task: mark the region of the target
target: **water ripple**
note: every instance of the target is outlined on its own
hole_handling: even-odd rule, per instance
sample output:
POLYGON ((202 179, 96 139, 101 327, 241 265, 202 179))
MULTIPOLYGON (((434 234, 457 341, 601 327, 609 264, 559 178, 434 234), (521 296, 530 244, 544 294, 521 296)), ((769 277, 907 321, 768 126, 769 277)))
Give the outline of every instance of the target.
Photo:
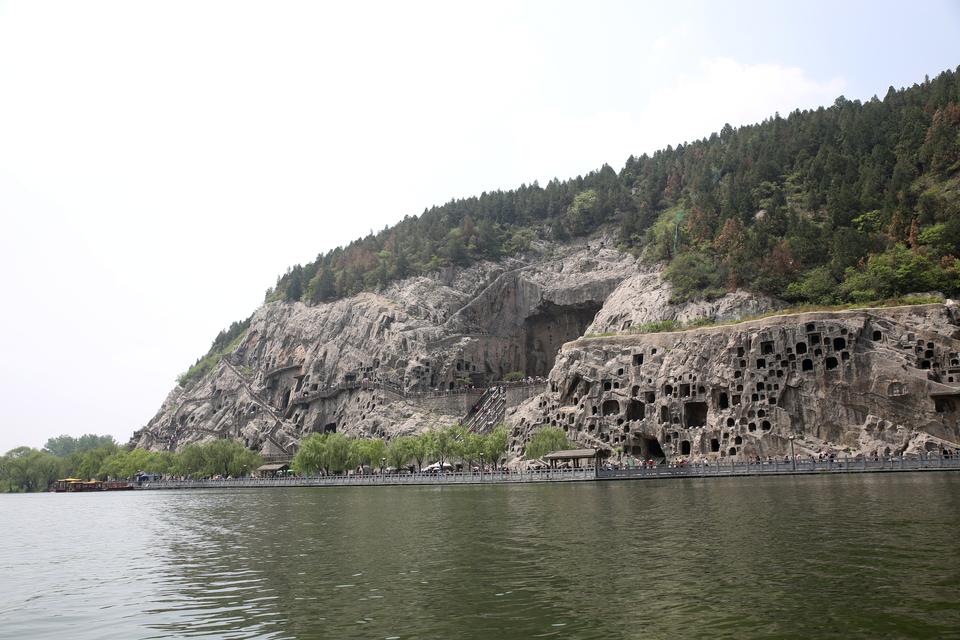
POLYGON ((143 492, 96 495, 0 496, 6 535, 0 558, 0 635, 21 638, 125 638, 209 637, 222 638, 671 638, 705 634, 713 638, 798 638, 949 637, 960 625, 960 555, 952 551, 960 517, 960 474, 917 474, 897 476, 750 478, 499 487, 293 489, 278 491, 143 492))

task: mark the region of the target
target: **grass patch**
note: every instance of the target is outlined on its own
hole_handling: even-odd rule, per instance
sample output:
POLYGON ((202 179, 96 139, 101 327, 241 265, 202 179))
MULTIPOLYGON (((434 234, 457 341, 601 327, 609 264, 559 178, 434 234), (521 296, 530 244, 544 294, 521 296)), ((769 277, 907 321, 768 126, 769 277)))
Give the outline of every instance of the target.
POLYGON ((234 351, 242 341, 248 332, 244 330, 225 346, 219 349, 212 350, 206 355, 199 359, 186 371, 177 377, 177 383, 182 387, 188 387, 194 383, 215 367, 223 356, 234 351))
POLYGON ((673 320, 664 320, 641 324, 626 331, 614 331, 595 334, 588 334, 583 337, 589 339, 617 336, 675 332, 703 328, 734 325, 771 317, 817 312, 834 312, 858 309, 881 308, 944 303, 943 296, 922 294, 891 298, 867 303, 851 303, 836 305, 806 305, 794 306, 732 320, 718 321, 710 317, 702 317, 683 323, 673 320))

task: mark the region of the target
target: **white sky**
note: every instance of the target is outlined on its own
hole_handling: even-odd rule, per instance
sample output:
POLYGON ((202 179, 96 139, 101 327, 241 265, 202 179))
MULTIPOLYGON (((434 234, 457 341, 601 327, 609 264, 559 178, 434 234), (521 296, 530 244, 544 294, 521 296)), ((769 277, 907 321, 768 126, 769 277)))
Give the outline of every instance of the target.
POLYGON ((448 199, 588 172, 607 162, 619 170, 627 156, 707 135, 724 125, 753 123, 780 110, 831 104, 837 95, 865 99, 960 64, 960 11, 957 3, 804 3, 804 7, 764 4, 672 2, 660 9, 626 3, 526 4, 484 2, 456 8, 452 3, 0 2, 0 451, 24 444, 38 447, 57 434, 111 433, 122 442, 151 418, 179 373, 205 351, 218 330, 256 309, 265 291, 288 266, 448 199))

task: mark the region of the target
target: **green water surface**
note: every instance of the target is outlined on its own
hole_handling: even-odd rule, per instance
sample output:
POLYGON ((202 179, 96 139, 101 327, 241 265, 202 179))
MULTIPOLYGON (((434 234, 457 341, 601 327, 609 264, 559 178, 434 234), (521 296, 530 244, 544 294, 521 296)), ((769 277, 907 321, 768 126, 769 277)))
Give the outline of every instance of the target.
POLYGON ((960 637, 960 473, 925 473, 840 477, 737 478, 469 487, 362 487, 0 496, 0 637, 9 638, 479 638, 933 638, 960 637))

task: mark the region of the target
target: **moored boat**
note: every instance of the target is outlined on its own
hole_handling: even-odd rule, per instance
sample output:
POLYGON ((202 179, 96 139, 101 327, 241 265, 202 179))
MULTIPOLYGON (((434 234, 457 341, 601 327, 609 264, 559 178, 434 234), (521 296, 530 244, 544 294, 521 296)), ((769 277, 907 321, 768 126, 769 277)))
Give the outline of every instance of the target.
POLYGON ((80 492, 103 491, 131 490, 135 487, 129 482, 125 481, 110 481, 90 480, 86 481, 75 478, 56 479, 51 492, 80 492))

